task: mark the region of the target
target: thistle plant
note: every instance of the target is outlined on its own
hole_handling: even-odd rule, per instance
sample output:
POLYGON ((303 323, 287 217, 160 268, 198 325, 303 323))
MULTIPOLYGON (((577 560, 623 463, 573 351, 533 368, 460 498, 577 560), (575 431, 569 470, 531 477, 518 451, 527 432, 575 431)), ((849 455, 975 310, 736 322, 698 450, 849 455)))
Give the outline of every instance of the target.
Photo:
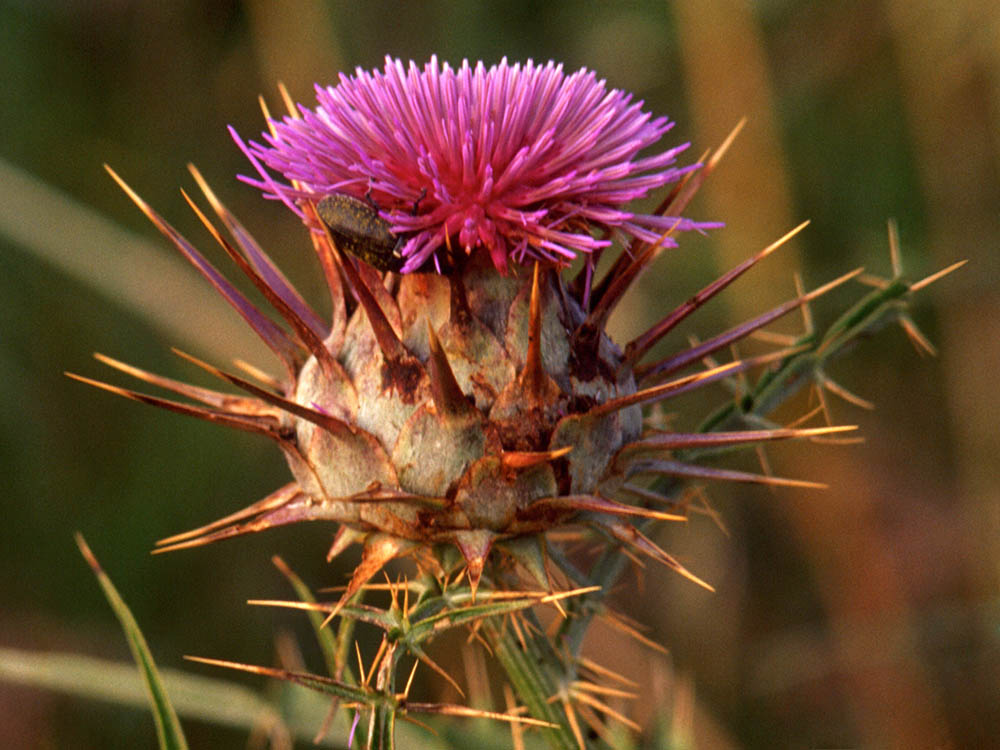
POLYGON ((615 343, 606 332, 609 317, 637 280, 686 233, 718 229, 722 224, 683 218, 690 200, 732 140, 698 162, 678 162, 688 145, 660 145, 672 125, 584 69, 569 75, 557 64, 440 65, 434 58, 422 68, 387 58, 384 70, 342 75, 336 87, 317 87, 316 107, 292 106, 257 142, 232 134, 256 172, 242 179, 301 218, 330 292, 330 319, 318 316, 194 168, 194 177, 222 229, 189 197, 188 202, 222 248, 273 308, 280 323, 253 304, 115 173, 110 173, 154 224, 235 308, 279 359, 282 371, 270 375, 239 362, 240 373, 181 355, 241 391, 240 395, 187 385, 100 355, 101 362, 186 400, 172 400, 77 376, 73 377, 131 399, 267 437, 285 453, 293 480, 240 512, 157 544, 160 553, 306 521, 327 522, 334 534, 327 560, 359 543, 362 560, 331 602, 320 602, 295 578, 301 601, 269 603, 309 611, 327 655, 327 676, 211 661, 297 682, 327 693, 353 714, 368 747, 393 747, 395 722, 423 713, 487 716, 536 727, 552 747, 585 748, 609 738, 608 723, 630 720, 607 705, 606 671, 580 654, 584 635, 594 617, 615 617, 603 597, 633 559, 648 558, 710 590, 712 586, 652 540, 652 525, 685 521, 691 484, 713 480, 811 488, 818 483, 730 469, 704 460, 737 448, 788 439, 811 439, 853 429, 826 424, 783 427, 768 420, 774 409, 805 385, 845 393, 826 376, 824 366, 855 340, 894 320, 923 343, 905 310, 909 295, 932 279, 910 285, 896 270, 825 331, 812 330, 765 356, 714 361, 746 337, 861 273, 856 270, 701 342, 676 344, 664 357, 650 353, 675 327, 806 225, 798 227, 709 284, 632 341, 615 343), (449 628, 467 628, 488 645, 522 706, 497 714, 449 704, 417 704, 409 700, 408 666, 421 663, 462 689, 428 654, 427 643, 449 628), (692 432, 672 432, 648 412, 674 396, 724 381, 739 389, 692 432), (356 623, 381 629, 383 642, 374 659, 354 672, 346 659, 356 623), (556 606, 563 617, 554 631, 541 628, 533 608, 543 602, 556 606), (398 557, 413 561, 406 578, 382 573, 398 557), (633 212, 628 204, 654 195, 660 202, 652 213, 633 212), (600 548, 585 565, 572 551, 581 541, 600 548), (378 589, 388 590, 388 605, 373 604, 378 589))

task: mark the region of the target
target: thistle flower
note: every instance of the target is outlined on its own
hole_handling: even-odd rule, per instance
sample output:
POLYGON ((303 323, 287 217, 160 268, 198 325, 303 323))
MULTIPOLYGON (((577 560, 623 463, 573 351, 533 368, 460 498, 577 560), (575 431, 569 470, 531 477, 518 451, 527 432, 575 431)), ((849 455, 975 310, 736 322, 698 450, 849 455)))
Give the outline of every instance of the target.
MULTIPOLYGON (((384 71, 343 76, 336 87, 317 89, 319 105, 271 122, 265 145, 236 139, 260 174, 247 181, 286 204, 306 223, 333 301, 330 321, 318 316, 192 167, 193 176, 233 243, 188 199, 212 235, 285 322, 282 327, 256 307, 112 171, 131 198, 248 322, 281 361, 285 372, 275 378, 243 364, 243 376, 182 355, 245 393, 241 397, 180 383, 99 355, 110 366, 202 405, 171 400, 73 376, 131 399, 263 435, 285 452, 294 480, 258 502, 215 523, 160 541, 159 551, 193 546, 286 524, 323 520, 337 525, 329 560, 353 543, 363 544, 362 558, 330 618, 391 559, 411 555, 428 574, 453 586, 457 570, 465 572, 472 599, 484 577, 492 589, 557 588, 610 582, 619 563, 581 573, 560 551, 552 531, 595 532, 618 562, 633 554, 649 556, 699 584, 711 588, 643 533, 650 522, 685 519, 679 488, 695 479, 816 487, 814 483, 704 466, 698 458, 724 448, 838 432, 851 427, 779 428, 761 422, 780 401, 805 383, 831 385, 822 365, 858 336, 892 316, 913 330, 901 301, 914 288, 895 276, 820 336, 810 333, 790 349, 680 374, 851 277, 855 271, 717 335, 652 361, 647 355, 673 328, 806 225, 797 228, 697 292, 636 339, 620 347, 605 334, 606 321, 622 297, 680 231, 719 225, 679 218, 698 186, 717 164, 731 138, 702 165, 674 166, 682 145, 644 157, 670 127, 584 70, 567 76, 557 64, 441 67, 434 58, 422 70, 388 59, 384 71), (696 433, 677 433, 644 424, 643 407, 766 364, 771 367, 755 386, 708 418, 696 433), (625 205, 671 183, 677 183, 652 215, 632 213, 625 205), (377 259, 397 243, 402 273, 381 273, 364 259, 377 259), (616 235, 623 247, 599 280, 595 260, 616 235), (343 217, 317 211, 332 196, 348 196, 343 217), (575 279, 563 277, 566 264, 581 253, 587 257, 575 279)), ((581 612, 565 635, 569 647, 542 649, 563 686, 576 683, 577 663, 560 655, 578 650, 589 614, 581 612)), ((547 677, 524 678, 518 691, 536 717, 576 727, 575 720, 555 717, 549 696, 537 692, 547 677)), ((356 702, 403 710, 389 681, 380 700, 358 692, 356 702)), ((406 608, 393 637, 414 632, 406 608)), ((421 631, 426 639, 442 625, 438 622, 421 631)), ((520 660, 507 671, 536 668, 520 660)))
MULTIPOLYGON (((102 384, 122 395, 267 436, 284 451, 295 480, 247 509, 205 527, 164 540, 159 549, 176 549, 299 521, 327 520, 340 524, 328 560, 356 541, 364 545, 363 558, 341 600, 342 604, 391 559, 407 554, 446 567, 426 550, 451 545, 460 550, 474 592, 496 546, 549 587, 545 535, 556 528, 589 526, 705 585, 627 520, 637 518, 678 520, 673 498, 648 487, 656 477, 702 477, 778 483, 782 480, 703 468, 670 458, 671 453, 703 445, 704 436, 643 431, 642 406, 746 370, 761 360, 740 361, 664 383, 664 379, 821 293, 820 289, 739 328, 656 363, 639 364, 648 349, 671 328, 780 243, 749 259, 622 350, 602 330, 617 301, 680 229, 713 226, 664 215, 685 205, 714 162, 672 193, 654 216, 634 214, 620 207, 629 199, 693 173, 694 167, 671 167, 681 146, 644 159, 635 156, 669 128, 584 70, 567 77, 557 65, 441 68, 434 59, 422 70, 389 60, 383 74, 360 72, 331 89, 318 89, 320 108, 272 124, 268 147, 238 141, 262 174, 251 182, 288 204, 308 225, 334 301, 331 322, 321 320, 192 168, 205 196, 240 248, 236 249, 189 200, 210 231, 286 322, 286 331, 257 309, 160 216, 111 172, 138 205, 243 316, 285 365, 283 379, 250 372, 256 382, 187 357, 248 394, 240 398, 176 383, 101 356, 105 363, 207 405, 200 408, 102 384), (365 195, 385 205, 378 219, 406 238, 404 271, 418 268, 456 236, 465 252, 449 257, 450 274, 418 273, 380 276, 369 266, 339 252, 314 207, 328 191, 365 195), (590 234, 601 229, 619 231, 633 239, 599 283, 589 262, 572 283, 558 269, 575 252, 597 252, 609 243, 590 234), (273 180, 259 161, 283 171, 289 185, 273 180), (508 254, 518 260, 535 258, 536 265, 507 267, 508 254)), ((714 436, 714 446, 804 435, 809 431, 778 430, 714 436)), ((511 585, 498 567, 494 585, 511 585)))
MULTIPOLYGON (((274 123, 266 147, 251 141, 246 153, 284 176, 292 185, 276 183, 263 171, 260 180, 247 180, 306 217, 295 201, 317 199, 333 192, 371 199, 395 233, 405 237, 403 272, 415 270, 453 245, 467 253, 484 246, 498 270, 505 271, 509 257, 518 262, 535 259, 559 265, 611 245, 611 239, 592 237, 593 230, 617 231, 646 242, 656 242, 664 232, 714 227, 668 216, 635 214, 622 208, 697 168, 672 166, 688 143, 642 158, 638 153, 656 143, 673 125, 665 118, 653 118, 625 93, 610 89, 587 69, 566 76, 561 65, 508 64, 506 60, 488 69, 463 63, 457 71, 433 58, 422 69, 387 58, 384 72, 357 70, 354 78, 342 74, 338 87, 316 87, 318 106, 274 123)), ((676 247, 673 237, 665 237, 663 246, 676 247)))

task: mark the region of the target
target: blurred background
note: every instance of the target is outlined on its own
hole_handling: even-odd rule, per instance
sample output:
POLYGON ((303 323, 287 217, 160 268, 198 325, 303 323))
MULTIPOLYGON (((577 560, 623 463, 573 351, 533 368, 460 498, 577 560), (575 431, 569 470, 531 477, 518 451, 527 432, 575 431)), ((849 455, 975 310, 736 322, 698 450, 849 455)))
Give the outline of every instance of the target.
MULTIPOLYGON (((275 85, 284 81, 296 102, 312 103, 312 82, 333 83, 339 71, 382 66, 384 58, 562 61, 569 71, 586 66, 676 121, 670 142, 691 141, 689 160, 718 145, 742 116, 749 124, 686 215, 728 223, 708 238, 690 237, 648 277, 613 323, 621 338, 633 335, 712 278, 808 218, 812 226, 693 319, 667 346, 681 347, 687 334, 704 337, 794 294, 793 273, 812 288, 854 267, 890 274, 886 219, 899 221, 905 270, 915 280, 965 257, 970 265, 919 294, 913 317, 939 350, 938 358, 920 357, 899 329, 886 330, 836 365, 831 377, 878 408, 871 412, 832 398, 833 419, 862 426, 864 445, 785 445, 769 453, 777 474, 827 481, 829 491, 707 489, 725 530, 703 515, 657 539, 719 589, 713 596, 660 569, 626 578, 616 602, 670 652, 659 655, 618 634, 602 641, 605 659, 645 686, 640 714, 684 716, 696 747, 987 747, 1000 726, 1000 414, 995 382, 1000 360, 1000 7, 986 0, 729 1, 485 3, 55 0, 0 0, 0 409, 3 522, 0 526, 0 647, 130 658, 120 630, 71 538, 81 530, 131 606, 161 665, 218 675, 180 660, 186 652, 269 665, 283 633, 307 636, 302 617, 244 605, 247 599, 290 595, 268 558, 276 552, 314 586, 340 583, 345 571, 322 562, 331 529, 297 528, 155 558, 148 553, 155 540, 234 511, 288 481, 282 457, 262 440, 120 400, 66 379, 64 369, 131 385, 91 359, 95 350, 173 377, 207 383, 168 349, 174 345, 222 364, 236 355, 269 367, 268 355, 202 280, 179 259, 101 169, 105 161, 212 258, 219 259, 177 190, 193 186, 185 165, 192 161, 311 299, 323 302, 322 283, 297 220, 234 178, 250 170, 225 128, 253 138, 263 129, 258 93, 281 112, 275 85)), ((148 712, 0 682, 0 730, 5 748, 150 747, 155 737, 148 712)), ((192 747, 245 747, 246 733, 184 721, 192 747)), ((698 421, 709 401, 670 403, 679 424, 698 421)), ((812 310, 822 324, 853 298, 840 292, 812 310)), ((778 330, 802 330, 799 318, 778 330)))

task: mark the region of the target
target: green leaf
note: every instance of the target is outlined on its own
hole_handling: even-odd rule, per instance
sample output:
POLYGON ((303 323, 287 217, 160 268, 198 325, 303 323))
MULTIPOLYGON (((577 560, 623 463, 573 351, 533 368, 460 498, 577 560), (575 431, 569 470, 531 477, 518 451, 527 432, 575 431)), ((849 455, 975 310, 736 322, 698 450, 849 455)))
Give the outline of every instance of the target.
POLYGON ((515 599, 487 602, 442 610, 425 618, 413 622, 409 629, 408 640, 418 643, 443 630, 463 625, 472 622, 528 609, 539 604, 541 597, 525 597, 515 599))
MULTIPOLYGON (((307 613, 324 657, 329 676, 339 679, 341 670, 345 667, 343 655, 347 650, 338 648, 338 643, 345 645, 350 639, 350 628, 354 623, 349 620, 341 620, 341 631, 336 639, 330 628, 322 627, 325 617, 318 611, 312 610, 307 613)), ((310 604, 316 604, 315 596, 309 588, 295 572, 278 556, 273 556, 272 562, 286 578, 292 586, 301 601, 310 604)))
MULTIPOLYGON (((78 654, 59 652, 36 652, 0 648, 0 679, 91 699, 104 700, 121 705, 142 708, 148 705, 147 691, 134 665, 78 654)), ((167 668, 159 672, 178 714, 210 723, 249 730, 276 718, 276 711, 264 698, 248 688, 227 681, 188 674, 167 668)), ((312 714, 313 724, 302 737, 311 737, 326 707, 326 702, 317 704, 312 714)))
POLYGON ((95 573, 107 599, 119 620, 125 633, 129 646, 144 682, 153 713, 160 749, 165 750, 187 750, 187 744, 178 719, 164 687, 152 656, 140 629, 131 612, 87 545, 82 535, 77 533, 75 537, 81 553, 95 573))
POLYGON ((379 693, 363 687, 355 687, 328 677, 302 672, 247 664, 225 660, 186 656, 191 661, 246 672, 292 683, 349 701, 373 706, 394 702, 389 698, 379 693))

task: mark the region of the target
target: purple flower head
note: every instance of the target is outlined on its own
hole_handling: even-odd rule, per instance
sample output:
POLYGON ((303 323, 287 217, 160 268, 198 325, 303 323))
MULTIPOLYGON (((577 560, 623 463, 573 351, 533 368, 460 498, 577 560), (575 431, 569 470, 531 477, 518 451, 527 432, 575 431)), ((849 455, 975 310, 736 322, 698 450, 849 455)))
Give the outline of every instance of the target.
POLYGON ((334 191, 372 200, 395 234, 405 239, 403 272, 415 270, 439 254, 486 247, 497 269, 504 272, 510 259, 521 262, 538 259, 558 266, 610 244, 609 231, 673 247, 672 238, 661 239, 667 230, 702 229, 718 225, 627 211, 624 206, 699 166, 672 166, 687 144, 642 157, 640 152, 656 143, 672 125, 666 118, 654 118, 627 94, 611 88, 585 68, 567 76, 560 64, 509 64, 505 59, 488 69, 481 63, 454 68, 433 58, 421 69, 387 57, 384 72, 357 69, 354 77, 341 74, 338 86, 317 88, 318 106, 313 110, 300 106, 301 117, 272 121, 273 134, 263 134, 267 145, 238 141, 262 176, 258 179, 243 178, 272 198, 281 199, 305 219, 297 200, 318 200, 334 191), (288 184, 273 180, 264 165, 284 176, 288 184))

